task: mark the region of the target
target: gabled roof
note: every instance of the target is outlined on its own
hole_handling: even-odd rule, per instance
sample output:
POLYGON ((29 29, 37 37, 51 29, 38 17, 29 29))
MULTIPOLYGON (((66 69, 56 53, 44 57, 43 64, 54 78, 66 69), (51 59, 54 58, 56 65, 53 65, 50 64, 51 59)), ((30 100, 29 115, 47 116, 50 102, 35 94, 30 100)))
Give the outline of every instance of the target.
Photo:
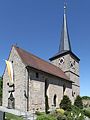
POLYGON ((69 54, 74 57, 74 60, 75 58, 78 63, 80 60, 72 51, 63 51, 61 52, 56 54, 52 57, 49 59, 51 61, 59 57, 63 57, 61 56, 69 54))
POLYGON ((18 47, 14 46, 14 47, 19 55, 22 61, 25 65, 25 66, 29 66, 36 69, 44 72, 52 75, 66 80, 70 81, 68 77, 66 75, 61 69, 50 63, 45 61, 46 60, 43 60, 40 58, 22 49, 18 47))

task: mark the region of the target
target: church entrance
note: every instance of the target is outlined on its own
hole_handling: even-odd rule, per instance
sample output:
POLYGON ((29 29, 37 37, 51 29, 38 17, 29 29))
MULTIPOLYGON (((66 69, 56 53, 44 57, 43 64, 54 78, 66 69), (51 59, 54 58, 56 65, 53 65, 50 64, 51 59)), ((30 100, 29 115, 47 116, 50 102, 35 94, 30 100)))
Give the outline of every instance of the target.
POLYGON ((13 85, 9 85, 9 83, 7 84, 9 87, 9 92, 8 90, 9 95, 8 102, 8 108, 10 109, 14 109, 15 107, 15 99, 13 95, 14 91, 15 91, 15 87, 13 83, 13 85))
POLYGON ((13 95, 11 91, 10 96, 8 99, 8 108, 10 109, 14 109, 15 107, 15 97, 14 99, 13 95))

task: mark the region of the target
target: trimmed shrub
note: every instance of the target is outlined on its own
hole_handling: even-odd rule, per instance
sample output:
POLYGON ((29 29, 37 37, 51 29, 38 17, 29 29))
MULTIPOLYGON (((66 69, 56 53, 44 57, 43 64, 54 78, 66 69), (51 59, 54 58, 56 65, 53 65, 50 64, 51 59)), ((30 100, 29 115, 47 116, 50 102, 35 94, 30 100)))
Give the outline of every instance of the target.
POLYGON ((75 100, 74 103, 74 105, 80 108, 81 109, 83 109, 83 105, 82 98, 78 95, 75 100))
POLYGON ((65 110, 70 111, 71 109, 71 101, 68 96, 64 95, 63 99, 61 100, 60 107, 61 108, 65 110))

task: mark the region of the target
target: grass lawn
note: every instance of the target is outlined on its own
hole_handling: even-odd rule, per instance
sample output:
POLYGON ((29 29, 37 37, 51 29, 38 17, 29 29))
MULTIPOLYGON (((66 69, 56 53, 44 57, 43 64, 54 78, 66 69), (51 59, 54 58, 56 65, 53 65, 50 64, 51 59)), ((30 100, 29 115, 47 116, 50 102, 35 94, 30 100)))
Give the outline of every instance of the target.
POLYGON ((90 107, 86 109, 88 110, 89 111, 90 111, 90 107))
POLYGON ((19 117, 15 115, 9 113, 5 113, 5 117, 6 119, 4 120, 23 120, 23 118, 21 117, 19 117))

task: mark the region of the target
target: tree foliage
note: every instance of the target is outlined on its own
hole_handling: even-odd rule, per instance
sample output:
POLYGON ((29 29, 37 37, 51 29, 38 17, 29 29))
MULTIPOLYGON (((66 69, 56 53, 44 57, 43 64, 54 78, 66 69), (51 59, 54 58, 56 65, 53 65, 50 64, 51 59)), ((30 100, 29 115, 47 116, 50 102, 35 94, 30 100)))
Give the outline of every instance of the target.
POLYGON ((84 109, 84 115, 88 117, 89 119, 90 117, 90 111, 86 109, 84 109))
POLYGON ((0 106, 2 103, 2 95, 3 83, 2 77, 0 77, 0 106))
POLYGON ((83 105, 82 98, 78 95, 75 100, 74 103, 74 105, 80 108, 81 109, 83 109, 83 105))
POLYGON ((3 85, 3 81, 1 76, 0 79, 0 98, 2 98, 2 91, 3 87, 2 89, 3 85))
POLYGON ((61 108, 65 110, 70 111, 71 109, 71 101, 68 96, 64 95, 62 101, 61 99, 60 108, 61 108))
POLYGON ((83 96, 82 99, 85 100, 90 100, 90 97, 88 96, 83 96))

